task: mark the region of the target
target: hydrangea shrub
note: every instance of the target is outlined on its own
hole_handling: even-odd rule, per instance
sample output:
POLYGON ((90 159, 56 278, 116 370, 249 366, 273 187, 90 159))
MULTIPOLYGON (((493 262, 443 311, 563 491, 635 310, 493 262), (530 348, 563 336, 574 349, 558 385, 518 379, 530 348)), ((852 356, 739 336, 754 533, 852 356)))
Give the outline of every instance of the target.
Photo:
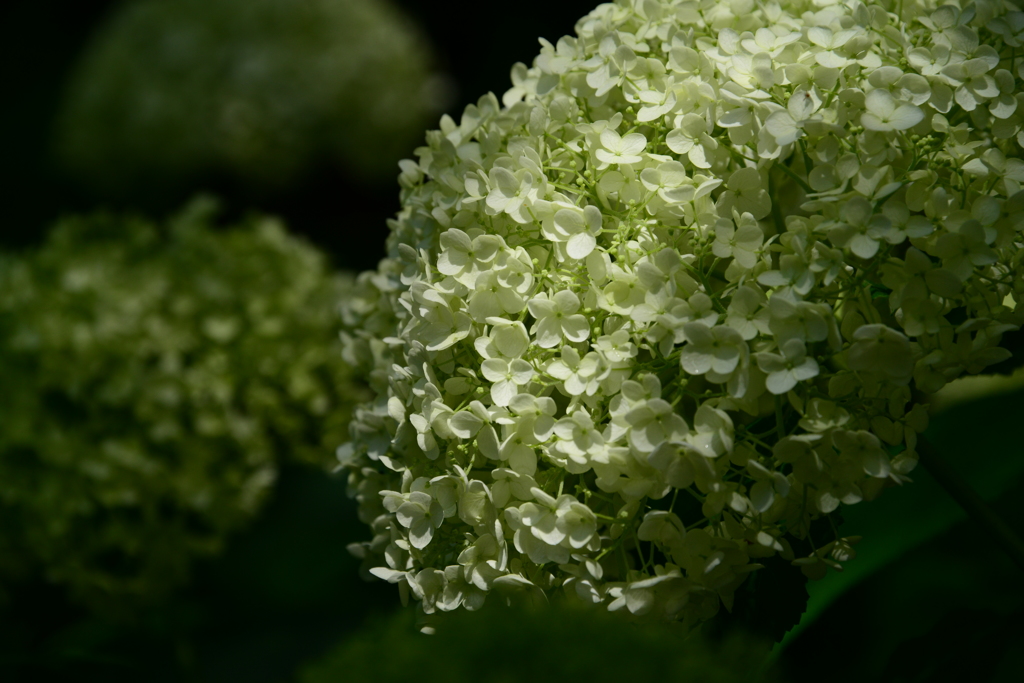
POLYGON ((385 177, 443 105, 443 78, 432 72, 433 50, 426 38, 398 8, 384 0, 307 0, 298 3, 275 0, 134 0, 119 7, 92 38, 68 84, 55 131, 55 147, 66 168, 79 180, 103 192, 154 193, 153 181, 182 183, 198 175, 224 172, 260 187, 294 182, 324 160, 337 163, 356 174, 385 177))
POLYGON ((1023 236, 1024 13, 1008 1, 976 2, 963 7, 920 0, 882 1, 623 0, 598 7, 555 45, 545 41, 532 67, 516 64, 505 96, 485 95, 456 121, 446 117, 400 173, 402 210, 392 222, 387 255, 377 271, 362 275, 347 309, 349 359, 369 370, 376 399, 359 407, 341 457, 373 540, 353 546, 371 573, 412 593, 426 612, 476 607, 496 588, 562 591, 609 609, 697 623, 732 605, 734 591, 772 555, 790 561, 813 579, 854 556, 854 541, 836 533, 835 513, 909 481, 928 414, 923 401, 949 381, 1008 358, 1000 337, 1024 320, 1023 236))
POLYGON ((286 460, 329 468, 336 443, 344 437, 354 402, 367 398, 340 357, 336 302, 351 287, 351 279, 331 273, 321 253, 286 234, 276 221, 262 218, 230 231, 214 230, 210 203, 197 202, 166 226, 102 214, 61 221, 45 245, 30 253, 5 257, 0 267, 0 544, 7 550, 0 559, 0 576, 31 572, 69 588, 79 599, 101 608, 119 609, 161 595, 185 577, 191 559, 216 553, 225 537, 253 516, 273 484, 279 464, 286 460))

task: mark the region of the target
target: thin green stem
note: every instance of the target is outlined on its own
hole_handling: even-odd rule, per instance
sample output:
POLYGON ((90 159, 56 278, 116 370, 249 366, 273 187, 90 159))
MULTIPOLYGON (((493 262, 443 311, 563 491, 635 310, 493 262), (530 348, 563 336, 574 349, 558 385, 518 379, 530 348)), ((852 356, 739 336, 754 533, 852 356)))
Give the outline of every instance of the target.
POLYGON ((795 174, 792 170, 782 163, 775 164, 775 166, 787 174, 808 194, 813 194, 815 191, 801 178, 795 174))
POLYGON ((783 405, 782 396, 775 396, 776 433, 780 441, 786 437, 786 434, 784 426, 783 405))

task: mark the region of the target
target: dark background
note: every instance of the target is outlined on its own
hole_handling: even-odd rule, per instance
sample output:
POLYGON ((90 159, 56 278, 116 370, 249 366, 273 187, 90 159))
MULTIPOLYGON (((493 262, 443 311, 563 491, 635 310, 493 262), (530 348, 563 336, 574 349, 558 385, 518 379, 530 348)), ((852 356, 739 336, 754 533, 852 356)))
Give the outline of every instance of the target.
MULTIPOLYGON (((272 191, 250 189, 229 177, 197 177, 194 186, 172 196, 135 204, 91 195, 62 173, 54 161, 49 140, 58 103, 68 74, 91 34, 119 3, 108 0, 8 0, 0 11, 0 80, 5 104, 0 110, 0 135, 3 139, 0 180, 5 219, 0 244, 11 247, 38 243, 53 220, 64 213, 94 210, 98 207, 140 210, 159 217, 176 209, 196 191, 213 191, 225 201, 229 216, 254 209, 282 216, 293 231, 306 236, 333 255, 337 266, 354 270, 371 269, 384 254, 385 220, 399 210, 397 184, 393 180, 369 184, 336 165, 325 164, 308 175, 302 183, 272 191)), ((510 5, 448 0, 429 1, 401 0, 395 2, 424 29, 439 56, 441 70, 451 75, 456 89, 447 113, 458 120, 464 107, 490 90, 500 95, 511 86, 509 70, 516 61, 531 63, 539 50, 538 35, 554 42, 563 35, 572 33, 576 20, 588 12, 595 3, 578 0, 522 0, 510 5)), ((412 157, 413 147, 403 156, 412 157)))

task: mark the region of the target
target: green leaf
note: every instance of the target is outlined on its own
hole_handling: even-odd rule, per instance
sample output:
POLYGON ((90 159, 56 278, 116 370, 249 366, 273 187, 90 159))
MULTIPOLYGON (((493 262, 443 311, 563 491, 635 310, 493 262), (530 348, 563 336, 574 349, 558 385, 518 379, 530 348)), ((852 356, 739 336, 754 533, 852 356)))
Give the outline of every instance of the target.
MULTIPOLYGON (((993 610, 962 608, 949 612, 926 633, 902 643, 888 663, 880 680, 913 682, 952 683, 966 680, 981 681, 995 681, 997 672, 1010 645, 1019 641, 1024 633, 1021 629, 1022 612, 1002 614, 993 610)), ((1013 657, 1020 664, 1020 655, 1013 657)))
POLYGON ((736 592, 732 613, 720 623, 727 627, 737 627, 766 638, 775 643, 781 641, 787 632, 801 621, 808 604, 807 578, 803 573, 794 569, 790 563, 777 556, 759 560, 765 567, 754 572, 741 589, 736 592))
MULTIPOLYGON (((974 519, 965 519, 895 560, 845 593, 827 609, 820 619, 789 646, 783 656, 794 683, 818 679, 801 664, 808 661, 843 661, 841 680, 898 683, 931 680, 973 666, 974 670, 964 678, 974 681, 1015 681, 1020 678, 1018 656, 1024 631, 1018 629, 1015 643, 1001 636, 1024 611, 1024 595, 1018 566, 985 534, 979 533, 974 519), (1016 675, 990 677, 991 666, 999 665, 1016 675)), ((990 504, 1011 527, 1024 529, 1024 515, 1014 489, 990 504)))
MULTIPOLYGON (((815 622, 836 599, 877 571, 967 516, 923 468, 919 467, 912 473, 913 483, 886 491, 877 501, 843 508, 844 523, 840 527, 841 534, 863 536, 863 541, 856 546, 858 556, 847 564, 842 573, 831 572, 823 580, 808 583, 809 600, 806 613, 798 625, 788 633, 776 651, 780 652, 805 629, 815 622)), ((937 450, 985 500, 992 500, 1018 482, 1024 470, 1024 458, 1009 456, 1019 452, 1017 426, 1020 414, 1024 414, 1024 390, 1007 394, 991 396, 952 408, 934 417, 925 435, 937 450)))

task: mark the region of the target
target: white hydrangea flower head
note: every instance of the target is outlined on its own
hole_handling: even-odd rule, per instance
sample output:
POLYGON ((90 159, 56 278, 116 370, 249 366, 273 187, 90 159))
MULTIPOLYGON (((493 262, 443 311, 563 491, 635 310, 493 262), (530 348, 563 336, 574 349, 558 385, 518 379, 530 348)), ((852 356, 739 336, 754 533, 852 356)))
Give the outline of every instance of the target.
POLYGON ((575 35, 543 46, 532 67, 514 66, 514 87, 500 100, 489 93, 456 120, 446 117, 401 171, 403 209, 392 223, 387 256, 346 305, 348 354, 367 371, 378 397, 359 410, 340 456, 374 539, 353 547, 372 572, 413 592, 426 612, 477 607, 491 590, 564 591, 611 609, 697 623, 714 615, 766 556, 780 555, 813 577, 853 557, 850 540, 815 531, 830 514, 908 481, 927 416, 921 398, 964 373, 977 373, 1009 356, 999 340, 1024 321, 1024 153, 1024 55, 1018 56, 1024 13, 1003 0, 941 5, 931 0, 783 0, 618 0, 579 20, 575 35))

